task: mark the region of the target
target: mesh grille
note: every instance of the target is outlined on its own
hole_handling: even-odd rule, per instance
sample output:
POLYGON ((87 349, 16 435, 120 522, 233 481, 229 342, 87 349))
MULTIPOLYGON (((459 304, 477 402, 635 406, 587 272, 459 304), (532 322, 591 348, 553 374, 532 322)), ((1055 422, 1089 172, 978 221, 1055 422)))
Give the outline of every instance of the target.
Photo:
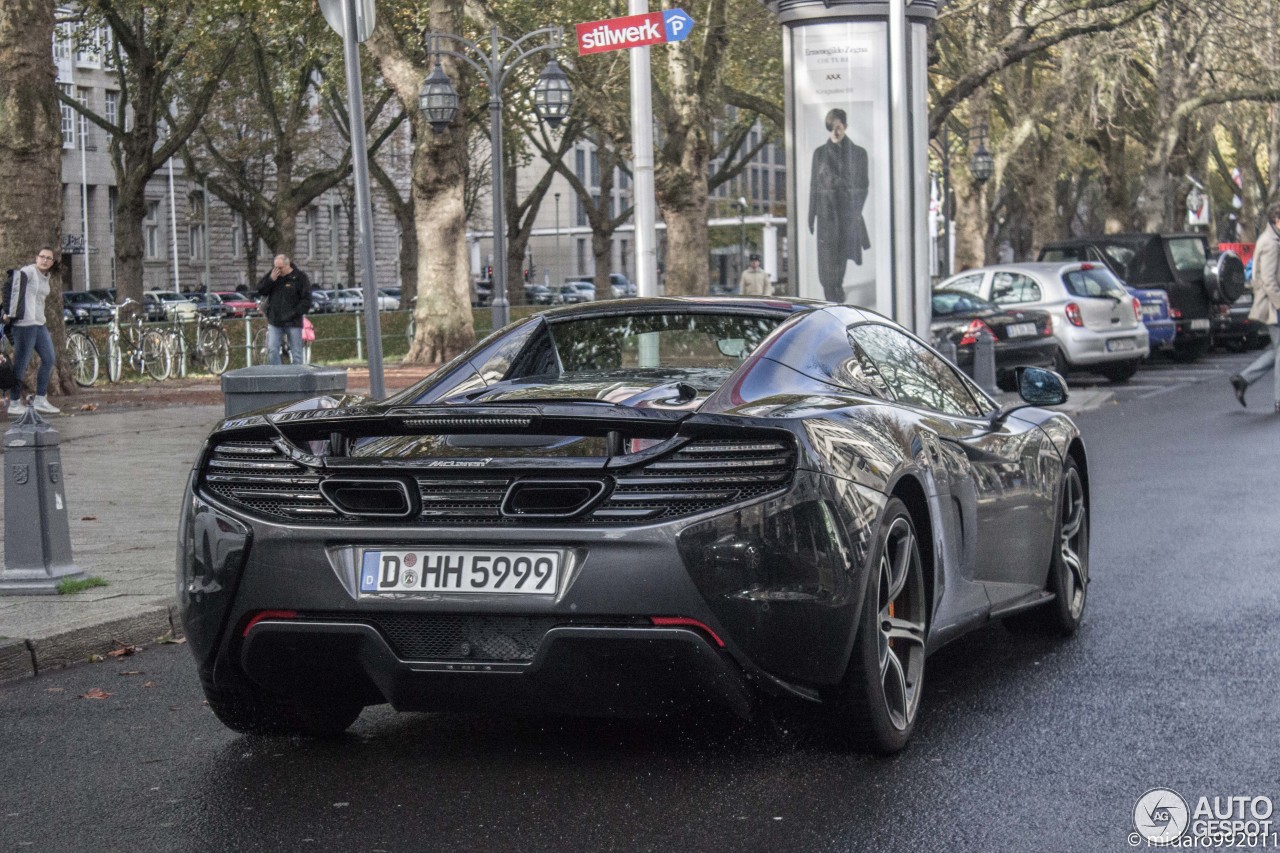
POLYGON ((613 476, 609 496, 584 517, 559 520, 507 517, 500 514, 503 500, 516 475, 467 470, 416 475, 422 513, 407 519, 346 517, 334 509, 319 492, 320 475, 286 457, 271 441, 240 440, 216 446, 202 476, 205 488, 220 499, 261 516, 303 523, 404 524, 415 526, 523 526, 560 523, 607 525, 667 520, 700 513, 754 499, 784 489, 791 483, 795 452, 787 440, 697 440, 685 445, 679 451, 613 476))
POLYGON ((467 661, 524 662, 531 661, 546 634, 553 628, 564 625, 619 625, 648 624, 641 620, 629 618, 599 618, 571 620, 556 616, 486 616, 402 613, 308 613, 299 617, 305 620, 368 624, 378 630, 401 659, 413 661, 467 661))

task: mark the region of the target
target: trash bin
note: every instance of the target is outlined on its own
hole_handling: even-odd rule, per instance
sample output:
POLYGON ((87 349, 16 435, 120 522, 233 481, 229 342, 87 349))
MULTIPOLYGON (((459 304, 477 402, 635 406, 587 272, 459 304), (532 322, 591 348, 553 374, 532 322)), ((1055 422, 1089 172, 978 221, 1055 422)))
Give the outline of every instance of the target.
POLYGON ((346 392, 347 369, 309 365, 283 364, 279 365, 256 365, 223 373, 221 385, 225 400, 225 417, 231 417, 259 409, 331 394, 340 395, 346 392))

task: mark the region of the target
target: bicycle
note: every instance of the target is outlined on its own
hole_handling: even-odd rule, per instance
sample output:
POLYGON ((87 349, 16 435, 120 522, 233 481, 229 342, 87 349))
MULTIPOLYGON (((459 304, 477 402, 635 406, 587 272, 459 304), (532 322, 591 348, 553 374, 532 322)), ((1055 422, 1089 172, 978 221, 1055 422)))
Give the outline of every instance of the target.
POLYGON ((171 371, 173 375, 180 378, 187 375, 187 350, 186 337, 183 318, 176 311, 171 314, 169 325, 162 332, 171 362, 171 371))
POLYGON ((97 381, 99 370, 99 352, 96 345, 85 333, 78 331, 67 332, 64 348, 67 360, 71 367, 74 380, 79 387, 91 387, 97 381))
POLYGON ((230 358, 230 340, 223 327, 221 317, 200 315, 196 319, 196 336, 194 348, 190 350, 189 355, 194 365, 213 375, 220 375, 226 371, 230 358))
POLYGON ((125 359, 136 372, 148 375, 160 382, 169 376, 171 369, 171 356, 164 337, 159 331, 144 329, 144 315, 139 305, 133 318, 126 326, 124 340, 121 333, 120 311, 130 305, 138 305, 135 300, 130 298, 114 308, 107 342, 107 370, 108 380, 113 383, 120 382, 125 359))

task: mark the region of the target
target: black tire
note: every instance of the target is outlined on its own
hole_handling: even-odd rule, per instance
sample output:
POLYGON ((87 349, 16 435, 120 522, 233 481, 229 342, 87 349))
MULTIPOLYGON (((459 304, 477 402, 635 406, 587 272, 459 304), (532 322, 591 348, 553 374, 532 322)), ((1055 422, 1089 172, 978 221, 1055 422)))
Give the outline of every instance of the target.
POLYGON ((868 586, 852 654, 843 685, 827 699, 831 709, 831 733, 857 749, 886 756, 904 749, 915 727, 923 687, 927 614, 923 569, 914 523, 903 501, 892 497, 886 506, 871 556, 868 586))
POLYGON ((1007 618, 1004 623, 1012 630, 1052 634, 1069 637, 1077 632, 1083 619, 1089 579, 1089 506, 1078 466, 1072 457, 1068 457, 1064 465, 1062 483, 1060 488, 1052 556, 1045 589, 1054 594, 1054 600, 1036 608, 1007 618))
POLYGON ((1061 348, 1057 348, 1054 353, 1054 359, 1053 370, 1061 376, 1065 378, 1069 373, 1071 368, 1065 354, 1061 348))
POLYGON ((1098 372, 1112 383, 1122 383, 1126 382, 1137 372, 1139 365, 1139 360, 1130 360, 1113 364, 1099 369, 1098 372))
POLYGON ((271 695, 247 686, 232 690, 223 690, 205 686, 204 691, 209 707, 226 727, 240 734, 267 736, 300 736, 322 738, 336 737, 345 732, 361 713, 363 707, 357 704, 339 703, 327 705, 305 705, 280 697, 271 695))
POLYGON ((1208 337, 1195 339, 1180 341, 1175 340, 1171 354, 1172 360, 1179 363, 1190 363, 1198 360, 1208 353, 1210 346, 1210 341, 1208 337))

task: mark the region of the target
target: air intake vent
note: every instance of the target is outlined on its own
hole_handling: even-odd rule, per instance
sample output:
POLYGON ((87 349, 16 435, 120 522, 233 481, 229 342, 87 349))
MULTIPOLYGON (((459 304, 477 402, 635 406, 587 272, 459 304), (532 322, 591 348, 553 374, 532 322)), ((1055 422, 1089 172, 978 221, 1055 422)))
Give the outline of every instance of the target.
POLYGON ((722 440, 701 440, 689 444, 677 452, 616 477, 614 492, 589 517, 597 522, 654 521, 694 514, 756 498, 783 488, 790 483, 795 457, 789 442, 770 440, 746 441, 722 440))
POLYGON ((313 471, 290 459, 270 440, 240 440, 222 442, 214 448, 203 473, 203 483, 208 492, 227 503, 240 506, 258 515, 274 518, 302 521, 309 520, 334 520, 339 514, 322 496, 319 489, 320 476, 313 471))
POLYGON ((584 479, 581 471, 531 479, 514 471, 445 468, 396 477, 384 466, 382 479, 353 477, 350 472, 329 479, 289 458, 270 440, 237 440, 216 446, 203 472, 202 487, 213 496, 262 517, 299 523, 406 524, 423 527, 448 526, 512 526, 556 524, 618 525, 663 521, 710 511, 782 491, 791 483, 796 454, 789 440, 696 440, 671 453, 632 468, 584 479))

